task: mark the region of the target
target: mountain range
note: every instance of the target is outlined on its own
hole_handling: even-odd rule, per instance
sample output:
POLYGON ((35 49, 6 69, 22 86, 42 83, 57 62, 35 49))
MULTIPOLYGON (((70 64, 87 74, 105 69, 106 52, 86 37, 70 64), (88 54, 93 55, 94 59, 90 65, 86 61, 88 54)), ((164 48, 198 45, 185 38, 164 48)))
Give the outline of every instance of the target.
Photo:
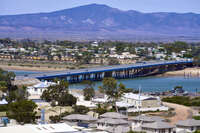
POLYGON ((173 39, 198 40, 200 36, 200 14, 190 13, 170 13, 164 12, 148 13, 144 13, 132 10, 125 11, 110 7, 106 5, 91 4, 87 5, 53 12, 47 13, 24 14, 18 15, 6 15, 0 16, 0 37, 26 38, 49 39, 58 39, 81 40, 92 40, 96 39, 113 40, 168 40, 173 39))

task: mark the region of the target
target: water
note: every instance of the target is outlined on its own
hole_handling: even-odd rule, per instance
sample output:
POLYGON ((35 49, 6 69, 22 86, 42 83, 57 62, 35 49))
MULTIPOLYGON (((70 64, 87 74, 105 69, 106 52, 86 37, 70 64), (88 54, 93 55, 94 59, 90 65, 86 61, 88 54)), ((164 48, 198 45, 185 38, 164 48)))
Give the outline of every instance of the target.
MULTIPOLYGON (((152 76, 154 77, 149 77, 130 79, 124 79, 118 80, 118 83, 122 83, 128 88, 132 88, 139 89, 137 88, 141 85, 143 93, 144 92, 154 92, 158 91, 160 92, 170 90, 174 87, 177 86, 183 86, 183 89, 189 92, 196 92, 196 87, 200 93, 200 78, 195 77, 187 78, 175 76, 167 77, 160 77, 152 76)), ((21 71, 17 70, 19 71, 12 71, 18 76, 22 75, 31 74, 41 73, 42 72, 26 71, 21 71)), ((70 88, 81 89, 85 88, 84 87, 83 85, 79 84, 74 84, 70 85, 70 88)), ((99 86, 102 85, 102 82, 95 82, 95 89, 98 89, 99 86)))
MULTIPOLYGON (((141 86, 143 92, 161 92, 171 90, 176 86, 183 86, 183 89, 189 92, 196 92, 196 88, 199 88, 199 93, 200 91, 200 78, 187 78, 187 79, 183 77, 144 77, 142 78, 128 79, 124 79, 118 80, 118 83, 123 83, 127 88, 131 88, 138 89, 139 86, 141 86)), ((85 87, 79 84, 75 84, 70 86, 72 88, 82 89, 85 87)), ((102 85, 102 82, 96 82, 95 87, 93 88, 98 89, 98 87, 102 85)))
POLYGON ((34 71, 30 71, 16 70, 7 70, 13 72, 14 72, 16 76, 22 76, 32 74, 37 74, 42 72, 34 71))

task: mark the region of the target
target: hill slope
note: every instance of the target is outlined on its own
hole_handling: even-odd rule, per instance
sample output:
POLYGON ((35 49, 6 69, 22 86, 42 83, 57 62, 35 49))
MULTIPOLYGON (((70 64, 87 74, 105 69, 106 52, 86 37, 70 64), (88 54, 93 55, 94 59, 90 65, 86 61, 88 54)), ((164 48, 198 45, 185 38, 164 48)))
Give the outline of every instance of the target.
POLYGON ((191 37, 195 38, 200 36, 200 14, 188 13, 183 14, 173 13, 143 13, 131 10, 132 11, 124 11, 117 9, 104 5, 91 4, 89 5, 47 13, 28 14, 0 16, 0 37, 9 37, 24 38, 28 37, 32 38, 36 38, 69 39, 79 39, 77 40, 86 39, 123 39, 128 40, 142 38, 148 38, 152 40, 157 39, 166 39, 172 37, 191 37))

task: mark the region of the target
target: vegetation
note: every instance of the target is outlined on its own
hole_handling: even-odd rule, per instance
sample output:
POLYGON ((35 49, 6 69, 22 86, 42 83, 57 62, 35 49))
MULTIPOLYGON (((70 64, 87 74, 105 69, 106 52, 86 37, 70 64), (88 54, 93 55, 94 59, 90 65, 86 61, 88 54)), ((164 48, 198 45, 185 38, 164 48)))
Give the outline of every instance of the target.
POLYGON ((54 116, 50 116, 49 119, 50 119, 52 123, 57 123, 61 121, 61 117, 58 115, 54 116))
POLYGON ((54 102, 58 104, 56 105, 63 106, 71 106, 75 104, 76 104, 76 98, 70 94, 68 92, 68 84, 69 86, 68 82, 64 81, 62 81, 58 84, 54 85, 47 88, 48 89, 44 91, 41 97, 42 99, 47 101, 48 102, 54 102))
POLYGON ((187 106, 200 106, 200 97, 190 98, 191 97, 181 96, 175 96, 171 97, 167 97, 162 99, 163 102, 166 102, 179 104, 187 106))
POLYGON ((78 106, 74 106, 73 110, 74 108, 74 112, 72 113, 77 114, 85 114, 89 112, 89 108, 88 108, 84 106, 80 105, 78 106))
POLYGON ((95 112, 99 114, 100 115, 101 115, 107 112, 107 109, 105 107, 101 107, 101 105, 99 103, 98 106, 95 110, 95 112))
POLYGON ((34 111, 37 107, 37 106, 34 102, 27 100, 20 100, 22 101, 18 101, 10 103, 8 106, 7 116, 10 118, 14 119, 21 124, 30 123, 34 123, 35 121, 36 116, 36 112, 34 111))
POLYGON ((126 92, 129 91, 129 90, 125 88, 125 87, 122 83, 118 84, 117 85, 117 80, 113 78, 109 77, 108 78, 104 78, 103 81, 103 85, 99 87, 100 92, 105 93, 108 97, 111 102, 112 100, 112 104, 116 107, 115 108, 118 113, 118 109, 116 105, 116 101, 120 99, 119 98, 126 92))
POLYGON ((193 116, 193 119, 198 120, 200 120, 200 116, 193 116))
POLYGON ((133 131, 131 130, 126 133, 145 133, 147 132, 139 131, 133 131))
POLYGON ((95 91, 93 87, 94 87, 95 83, 91 81, 87 80, 88 81, 83 81, 82 84, 86 86, 85 87, 83 90, 85 100, 91 100, 91 97, 92 99, 95 95, 95 91))
POLYGON ((195 130, 197 131, 193 132, 194 133, 200 133, 200 130, 195 130))
POLYGON ((109 58, 108 63, 110 65, 119 65, 120 64, 118 60, 116 59, 118 58, 109 58))

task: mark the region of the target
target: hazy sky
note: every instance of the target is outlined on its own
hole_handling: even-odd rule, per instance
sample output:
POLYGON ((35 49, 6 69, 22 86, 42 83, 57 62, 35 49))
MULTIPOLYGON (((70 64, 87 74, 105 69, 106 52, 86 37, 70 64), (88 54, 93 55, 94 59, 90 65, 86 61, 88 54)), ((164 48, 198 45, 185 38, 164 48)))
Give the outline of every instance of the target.
POLYGON ((0 15, 16 14, 29 13, 48 12, 63 9, 74 7, 82 5, 91 4, 93 3, 104 4, 124 10, 135 10, 143 12, 177 12, 182 13, 189 12, 200 13, 200 0, 0 0, 0 15))

